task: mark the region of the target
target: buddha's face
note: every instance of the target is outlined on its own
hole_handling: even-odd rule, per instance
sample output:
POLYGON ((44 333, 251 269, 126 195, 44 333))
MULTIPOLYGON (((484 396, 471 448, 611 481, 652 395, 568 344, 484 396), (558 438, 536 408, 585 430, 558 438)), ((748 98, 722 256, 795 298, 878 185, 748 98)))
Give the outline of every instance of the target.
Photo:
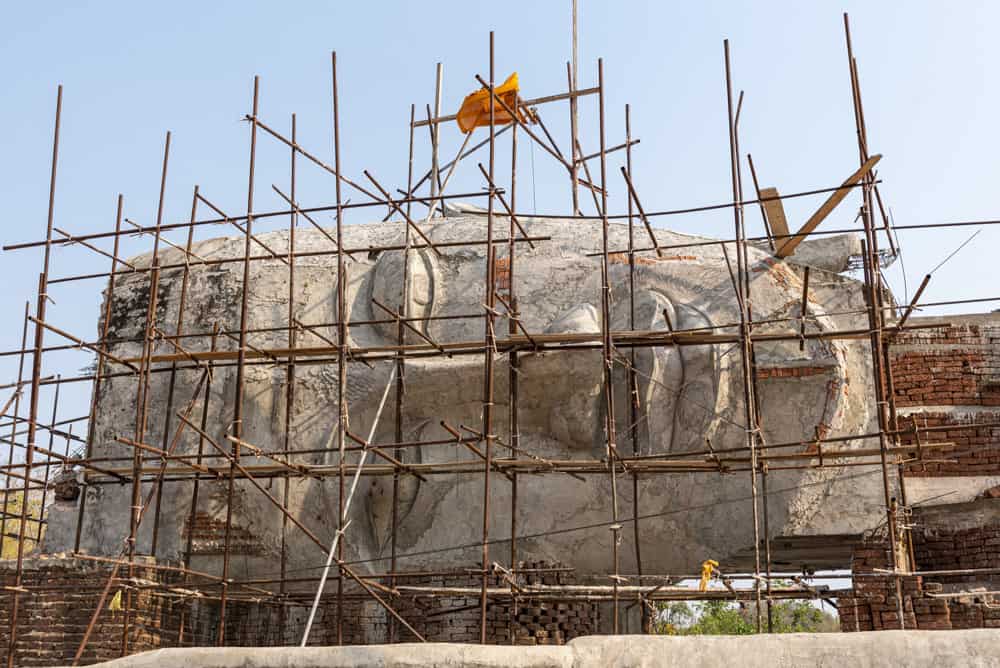
MULTIPOLYGON (((363 476, 350 506, 346 559, 374 559, 373 570, 381 569, 391 550, 394 507, 400 569, 477 563, 483 522, 483 460, 470 448, 456 443, 418 444, 455 439, 442 422, 470 437, 483 431, 484 357, 478 353, 407 358, 400 428, 404 463, 468 463, 479 472, 443 475, 363 476)), ((616 442, 620 455, 679 455, 690 451, 741 449, 721 456, 747 458, 740 345, 729 342, 700 345, 618 348, 613 353, 616 442), (631 364, 636 385, 629 391, 631 364)), ((512 371, 508 354, 494 355, 493 458, 544 461, 604 459, 607 451, 600 348, 537 352, 521 349, 512 371), (512 397, 516 390, 516 436, 511 433, 512 397)), ((347 315, 353 322, 389 318, 376 302, 396 310, 401 304, 422 336, 406 331, 407 345, 484 341, 485 246, 441 246, 441 255, 424 250, 358 253, 347 264, 347 315)), ((757 343, 758 395, 764 440, 777 443, 867 431, 872 418, 863 402, 871 375, 862 344, 829 339, 757 343)), ((749 472, 643 475, 635 486, 646 572, 686 572, 706 558, 726 559, 753 547, 749 472)), ((610 473, 517 475, 517 506, 512 506, 512 479, 495 471, 490 478, 490 538, 509 538, 512 512, 516 516, 519 558, 556 560, 588 574, 609 572, 613 499, 610 473)), ((531 234, 551 239, 518 245, 511 266, 506 243, 497 246, 497 291, 505 301, 515 296, 521 324, 528 333, 600 333, 600 257, 600 223, 592 221, 526 221, 531 234)), ((706 333, 736 334, 739 314, 721 247, 708 245, 637 255, 632 291, 626 255, 611 256, 611 330, 702 330, 706 333)), ((768 506, 771 534, 841 533, 865 526, 878 497, 867 484, 839 482, 836 469, 771 471, 768 506)), ((315 365, 298 363, 289 449, 316 451, 292 457, 302 464, 336 464, 337 376, 335 365, 315 365)), ((349 363, 347 386, 350 432, 380 444, 396 442, 394 361, 387 360, 349 363)), ((803 269, 749 249, 754 333, 799 331, 803 269)), ((284 450, 286 371, 278 365, 247 367, 243 439, 266 449, 284 450)), ((237 484, 233 521, 253 544, 241 559, 248 573, 272 571, 280 544, 281 512, 247 482, 237 484)), ((238 323, 239 268, 233 264, 192 271, 186 319, 190 331, 238 323)), ((337 319, 335 257, 304 258, 296 265, 296 315, 304 323, 329 323, 337 319)), ((857 308, 857 283, 839 275, 813 270, 805 331, 851 329, 859 316, 827 315, 857 308)), ((289 482, 288 508, 322 540, 331 540, 337 525, 339 482, 306 478, 289 482)), ((250 328, 283 327, 287 322, 288 275, 285 265, 272 261, 253 266, 250 328)), ((190 483, 174 483, 165 493, 160 552, 181 552, 190 509, 190 483)), ((131 419, 119 403, 136 381, 114 381, 101 395, 98 435, 107 451, 122 451, 110 441, 131 419)), ((209 432, 222 439, 232 414, 234 372, 215 373, 209 406, 209 432)), ((435 243, 486 239, 484 216, 437 221, 426 232, 435 243)), ((355 248, 401 243, 404 228, 397 224, 348 226, 345 245, 355 248)), ((116 291, 115 308, 122 310, 119 335, 132 335, 144 304, 135 299, 146 278, 126 278, 116 291)), ((357 350, 398 343, 395 322, 350 327, 350 344, 357 350)), ((292 526, 287 533, 289 568, 315 565, 322 552, 292 526)), ((225 517, 225 484, 203 481, 199 512, 225 517)), ((633 517, 632 475, 617 474, 618 517, 633 517)), ((165 275, 165 322, 176 317, 179 272, 165 275)), ((210 257, 237 253, 242 239, 205 242, 196 252, 210 257)), ((633 569, 632 529, 622 532, 622 570, 633 569)), ((326 248, 323 236, 299 231, 296 249, 326 248)), ((286 333, 251 336, 254 347, 285 346, 286 333)), ((612 225, 610 247, 625 248, 628 229, 612 225)), ((663 246, 697 240, 663 231, 657 235, 663 246)), ((506 317, 495 318, 495 335, 504 340, 513 327, 506 317)), ((165 399, 166 373, 154 379, 153 402, 165 399)), ((298 346, 325 345, 316 333, 299 332, 298 346)), ((150 421, 149 443, 162 438, 162 417, 150 421)), ((263 481, 275 497, 283 500, 283 480, 263 481)), ((196 546, 194 565, 219 557, 196 546)), ((181 449, 195 453, 199 439, 187 433, 181 449)), ((273 233, 264 242, 281 249, 285 234, 273 233)), ((198 371, 185 371, 181 387, 193 387, 198 371)), ((498 219, 496 236, 507 238, 507 220, 498 219)), ((244 453, 243 464, 273 462, 244 453)), ((387 461, 369 452, 366 464, 384 465, 387 461)), ((107 517, 95 533, 114 533, 107 517)), ((509 545, 493 548, 505 561, 509 545)), ((325 326, 318 333, 332 339, 335 330, 325 326)))

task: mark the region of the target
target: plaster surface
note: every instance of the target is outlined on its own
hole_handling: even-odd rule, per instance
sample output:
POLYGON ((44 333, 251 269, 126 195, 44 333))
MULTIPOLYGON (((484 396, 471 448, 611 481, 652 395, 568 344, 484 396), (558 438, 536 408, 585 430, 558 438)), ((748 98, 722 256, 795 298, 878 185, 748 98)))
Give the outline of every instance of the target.
POLYGON ((168 665, 182 665, 197 668, 408 668, 418 666, 485 668, 587 668, 682 667, 722 668, 737 665, 747 668, 796 668, 800 666, 879 668, 883 667, 938 668, 942 666, 985 667, 1000 666, 1000 630, 941 631, 892 631, 815 634, 787 634, 744 636, 614 636, 578 638, 561 647, 516 647, 445 644, 403 644, 384 646, 301 648, 206 648, 156 650, 100 664, 105 668, 143 668, 168 665))
MULTIPOLYGON (((356 322, 387 318, 372 299, 417 317, 480 315, 484 298, 485 246, 446 246, 442 244, 486 238, 486 217, 467 213, 422 226, 442 251, 412 250, 404 270, 402 251, 367 251, 370 246, 404 243, 404 227, 400 222, 346 226, 348 298, 345 316, 356 322)), ((636 349, 639 414, 638 455, 702 450, 708 438, 716 449, 746 447, 739 346, 719 344, 636 349)), ((756 361, 761 369, 800 369, 801 374, 770 374, 760 382, 764 437, 771 443, 872 432, 871 372, 866 339, 814 339, 758 344, 756 361)), ((659 475, 638 480, 643 565, 647 572, 692 572, 704 559, 733 560, 753 547, 749 473, 659 475)), ((639 256, 635 279, 635 321, 629 321, 629 271, 625 254, 611 257, 612 330, 667 330, 700 328, 735 334, 739 315, 722 245, 696 245, 709 239, 656 230, 660 245, 696 244, 639 256)), ((600 332, 600 221, 523 219, 529 234, 551 239, 518 246, 512 274, 523 324, 529 332, 600 332)), ((523 450, 546 459, 599 459, 605 456, 601 355, 599 349, 519 354, 520 440, 523 450)), ((609 572, 611 500, 609 476, 520 475, 518 511, 519 557, 565 563, 583 574, 609 572)), ((806 332, 865 328, 860 282, 826 269, 845 266, 853 241, 826 241, 781 261, 760 249, 748 248, 756 332, 797 332, 799 321, 768 323, 768 319, 799 317, 804 263, 811 262, 806 332)), ((401 569, 477 563, 482 526, 482 474, 400 478, 398 547, 401 569)), ((768 517, 773 536, 857 534, 879 522, 883 497, 877 473, 848 468, 775 471, 769 477, 768 517)), ((403 440, 449 439, 439 421, 481 429, 482 355, 408 359, 403 414, 403 440)), ((318 364, 298 363, 290 442, 298 464, 336 464, 337 372, 335 363, 318 364)), ((234 544, 231 577, 276 576, 281 540, 282 514, 246 481, 237 481, 233 504, 234 544)), ((392 477, 363 477, 351 513, 344 557, 369 573, 387 568, 392 508, 392 477)), ((238 328, 242 262, 191 267, 184 322, 185 333, 238 328)), ((284 446, 286 373, 279 365, 247 365, 243 438, 272 451, 284 446)), ((254 348, 288 346, 289 269, 279 259, 251 263, 249 328, 275 328, 249 337, 254 348)), ((90 486, 81 548, 96 554, 117 554, 129 529, 129 485, 90 486)), ((133 450, 114 439, 135 436, 137 380, 118 376, 105 383, 97 400, 94 456, 130 456, 133 450)), ((308 324, 336 322, 336 257, 318 255, 296 259, 294 305, 297 318, 308 324)), ((138 357, 149 295, 148 274, 122 274, 114 291, 111 322, 112 355, 138 357)), ((305 478, 288 482, 289 507, 323 542, 330 543, 337 527, 338 481, 305 478)), ((153 374, 146 443, 166 448, 178 424, 173 414, 187 403, 202 371, 181 363, 168 415, 168 373, 153 374)), ((347 384, 350 430, 367 436, 394 362, 350 363, 347 384)), ((193 482, 165 484, 156 557, 177 560, 185 549, 193 482)), ((205 408, 207 431, 221 444, 232 425, 236 368, 217 366, 206 403, 196 397, 195 422, 205 408)), ((483 341, 483 318, 417 321, 422 333, 436 342, 483 341)), ((76 526, 76 503, 59 502, 51 509, 45 551, 71 550, 76 526)), ((161 272, 156 327, 171 333, 176 328, 182 269, 161 272)), ((491 485, 491 535, 500 541, 510 536, 510 484, 499 474, 491 485)), ((508 368, 506 356, 496 357, 494 434, 509 444, 508 368)), ((290 574, 323 564, 323 552, 291 525, 287 535, 290 574)), ((477 461, 469 450, 449 444, 405 449, 405 462, 477 461)), ((624 365, 616 364, 616 423, 621 451, 632 454, 624 365)), ((201 481, 197 512, 224 521, 226 482, 201 481)), ((396 324, 351 326, 351 346, 395 345, 396 324)), ((199 242, 193 252, 208 260, 241 256, 245 239, 231 236, 199 242)), ((192 569, 219 570, 222 545, 195 541, 192 569)), ((332 241, 312 228, 297 228, 296 251, 330 250, 332 241)), ((393 442, 392 400, 375 429, 375 443, 393 442)), ((257 234, 279 256, 288 250, 288 230, 257 234)), ((633 531, 625 526, 621 571, 634 572, 633 531)), ((611 224, 610 248, 627 248, 627 225, 611 224)), ((196 454, 200 439, 187 429, 177 452, 196 454)), ((619 492, 620 517, 632 517, 631 485, 619 492)), ((150 550, 152 516, 139 533, 139 553, 150 550)), ((318 335, 300 330, 298 346, 325 346, 318 335)), ((277 499, 285 494, 283 478, 261 480, 277 499)), ((183 261, 180 252, 169 248, 160 254, 161 266, 183 261)), ((184 340, 192 350, 207 350, 208 338, 184 340)), ((497 217, 495 236, 506 237, 507 220, 497 217)), ((243 464, 272 463, 244 452, 243 464)), ((501 339, 510 325, 502 316, 495 325, 501 339)), ((219 350, 235 350, 234 341, 219 337, 219 350)), ((876 442, 857 440, 843 447, 873 447, 876 442)), ((336 329, 325 325, 317 331, 332 340, 336 329)), ((649 244, 637 225, 638 246, 649 244)), ((149 267, 148 254, 131 262, 149 267)), ((161 340, 156 353, 174 352, 161 340)), ((406 343, 423 343, 409 332, 406 343)), ((496 456, 510 456, 501 443, 496 456)))

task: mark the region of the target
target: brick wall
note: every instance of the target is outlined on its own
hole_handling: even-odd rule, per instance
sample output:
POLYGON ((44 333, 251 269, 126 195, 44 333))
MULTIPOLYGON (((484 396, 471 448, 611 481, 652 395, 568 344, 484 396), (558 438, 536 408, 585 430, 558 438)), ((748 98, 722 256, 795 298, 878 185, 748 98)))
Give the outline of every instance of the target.
MULTIPOLYGON (((55 555, 26 559, 22 584, 30 592, 21 596, 15 662, 16 666, 45 666, 69 664, 78 648, 112 568, 101 563, 55 555)), ((146 565, 138 567, 135 579, 128 579, 123 568, 111 592, 122 591, 121 606, 130 604, 125 592, 132 591, 128 652, 133 653, 164 647, 216 645, 221 618, 216 590, 208 589, 202 597, 193 596, 176 574, 146 565)), ((491 602, 487 620, 488 641, 500 644, 562 644, 575 637, 597 631, 597 604, 521 599, 491 602)), ((225 613, 225 644, 231 646, 274 646, 299 644, 305 627, 312 596, 302 596, 283 604, 269 600, 230 600, 225 613)), ((391 604, 421 635, 433 642, 479 642, 479 595, 454 596, 404 595, 391 599, 391 604)), ((318 611, 310 636, 309 645, 337 645, 339 616, 344 644, 369 644, 389 642, 391 617, 376 601, 358 593, 345 599, 343 614, 338 616, 332 585, 318 611)), ((96 624, 81 661, 84 665, 120 657, 125 612, 110 610, 107 602, 96 624)), ((571 573, 543 563, 525 563, 515 581, 521 584, 568 584, 575 581, 571 573)), ((405 579, 408 585, 478 588, 482 579, 472 574, 431 575, 405 579)), ((11 607, 7 593, 0 605, 0 662, 6 659, 11 607)), ((7 587, 14 584, 14 562, 0 562, 0 576, 7 587)), ((396 640, 406 643, 417 639, 401 625, 396 640)), ((508 580, 493 574, 489 586, 508 586, 508 580)))
MULTIPOLYGON (((890 352, 896 406, 900 413, 899 428, 954 427, 921 435, 921 443, 950 442, 956 446, 924 452, 922 458, 906 466, 906 476, 933 477, 981 475, 1000 475, 1000 313, 935 319, 914 319, 913 322, 948 322, 947 327, 906 331, 893 340, 890 352), (995 424, 999 426, 974 427, 978 424, 995 424)), ((915 443, 913 435, 904 435, 901 439, 904 444, 915 443)))
MULTIPOLYGON (((900 578, 905 629, 937 630, 979 628, 1000 628, 1000 597, 985 593, 1000 589, 1000 575, 985 573, 971 573, 960 575, 906 576, 900 578)), ((852 565, 854 579, 853 596, 838 599, 841 630, 846 631, 859 631, 899 629, 899 607, 895 578, 870 577, 878 569, 887 569, 891 562, 884 536, 870 535, 854 551, 852 565)), ((918 524, 912 533, 915 561, 918 571, 933 571, 967 569, 984 569, 1000 567, 1000 523, 995 522, 983 526, 967 528, 953 528, 918 524)))
MULTIPOLYGON (((21 584, 32 593, 21 595, 18 616, 18 629, 14 660, 15 666, 52 666, 70 662, 79 646, 109 574, 108 566, 57 557, 25 559, 21 584), (47 592, 38 587, 51 587, 47 592)), ((133 630, 129 638, 130 653, 158 648, 164 643, 164 634, 171 631, 162 624, 163 602, 147 590, 136 589, 131 601, 133 630)), ((124 611, 106 611, 98 618, 81 663, 93 663, 119 657, 122 644, 124 611)), ((9 642, 10 618, 12 607, 10 594, 4 592, 0 612, 0 659, 6 663, 9 642)), ((14 562, 5 561, 0 576, 5 586, 13 586, 15 579, 14 562)), ((136 577, 147 581, 156 577, 153 570, 139 567, 136 577)), ((121 597, 122 607, 128 603, 128 596, 121 597)))
MULTIPOLYGON (((570 639, 596 632, 599 612, 595 603, 542 600, 519 597, 516 603, 512 600, 491 600, 487 616, 487 638, 490 643, 536 645, 563 644, 570 639)), ((403 595, 392 600, 392 607, 426 639, 433 642, 478 643, 480 638, 480 599, 477 593, 465 595, 403 595)), ((350 602, 344 617, 343 639, 348 644, 368 644, 388 641, 390 618, 376 602, 368 600, 350 602)), ((525 570, 514 578, 518 584, 570 584, 576 580, 571 574, 545 562, 520 563, 519 570, 525 570)), ((398 585, 479 589, 482 578, 472 573, 455 575, 433 575, 407 578, 399 581, 398 585)), ((336 644, 337 607, 330 605, 318 615, 310 637, 310 644, 336 644)), ((415 642, 417 638, 402 625, 397 625, 399 642, 415 642)), ((500 575, 491 575, 488 580, 489 587, 508 587, 510 582, 500 575)))

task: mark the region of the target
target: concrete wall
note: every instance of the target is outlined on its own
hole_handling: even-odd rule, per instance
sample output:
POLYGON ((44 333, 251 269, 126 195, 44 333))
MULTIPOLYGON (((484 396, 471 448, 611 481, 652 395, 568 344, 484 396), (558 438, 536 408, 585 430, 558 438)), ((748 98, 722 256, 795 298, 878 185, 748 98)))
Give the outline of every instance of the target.
POLYGON ((376 666, 383 668, 409 668, 420 666, 491 668, 669 668, 675 666, 713 668, 784 668, 811 666, 819 668, 853 666, 874 668, 904 666, 912 668, 941 668, 945 666, 989 667, 1000 665, 1000 632, 979 630, 939 634, 906 631, 852 634, 795 634, 770 636, 682 637, 620 636, 581 638, 561 647, 514 648, 467 645, 409 645, 303 649, 285 648, 265 650, 215 649, 161 650, 110 662, 104 668, 149 668, 175 664, 197 668, 358 668, 376 666))

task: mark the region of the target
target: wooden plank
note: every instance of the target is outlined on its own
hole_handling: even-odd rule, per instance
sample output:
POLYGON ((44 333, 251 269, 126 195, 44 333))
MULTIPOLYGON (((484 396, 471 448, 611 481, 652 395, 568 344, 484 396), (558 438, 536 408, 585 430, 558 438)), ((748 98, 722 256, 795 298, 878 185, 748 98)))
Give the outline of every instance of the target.
POLYGON ((881 158, 881 154, 873 155, 835 191, 829 197, 798 231, 795 236, 787 240, 778 250, 776 256, 782 258, 792 255, 797 247, 833 210, 850 192, 850 188, 860 182, 873 168, 881 158))
POLYGON ((772 187, 760 189, 758 197, 762 202, 770 229, 772 237, 779 239, 779 243, 783 243, 788 233, 787 221, 778 190, 772 187))

